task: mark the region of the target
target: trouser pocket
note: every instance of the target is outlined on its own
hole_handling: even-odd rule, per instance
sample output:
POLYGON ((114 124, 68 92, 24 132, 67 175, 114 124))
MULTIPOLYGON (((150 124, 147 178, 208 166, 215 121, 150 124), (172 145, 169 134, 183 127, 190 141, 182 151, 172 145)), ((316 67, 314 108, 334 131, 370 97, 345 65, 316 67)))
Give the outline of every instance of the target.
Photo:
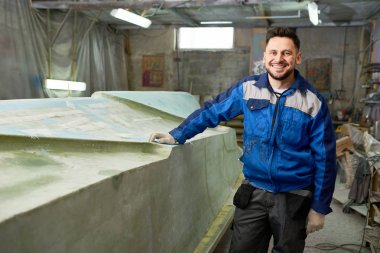
POLYGON ((240 186, 235 194, 233 198, 233 204, 237 207, 241 209, 245 209, 248 205, 252 194, 255 188, 255 187, 248 183, 249 182, 244 181, 240 186))
POLYGON ((292 219, 296 220, 305 219, 307 216, 312 204, 312 200, 313 192, 311 188, 312 187, 308 187, 310 188, 291 191, 286 193, 286 206, 288 214, 292 219))

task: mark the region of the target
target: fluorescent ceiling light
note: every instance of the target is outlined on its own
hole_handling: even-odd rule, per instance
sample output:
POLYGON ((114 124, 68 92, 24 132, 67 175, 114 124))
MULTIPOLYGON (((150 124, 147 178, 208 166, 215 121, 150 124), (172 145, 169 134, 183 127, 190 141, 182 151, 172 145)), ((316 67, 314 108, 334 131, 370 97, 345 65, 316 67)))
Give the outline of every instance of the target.
POLYGON ((151 25, 151 20, 148 19, 133 13, 123 9, 119 8, 117 9, 113 9, 110 14, 114 17, 122 20, 142 27, 147 28, 151 25))
POLYGON ((309 18, 311 22, 313 25, 317 25, 321 23, 321 22, 318 17, 320 10, 318 10, 318 5, 314 2, 310 2, 312 3, 308 3, 308 8, 309 18))
POLYGON ((49 89, 62 90, 68 90, 85 91, 86 89, 86 83, 82 82, 78 82, 61 80, 50 79, 46 79, 45 82, 45 88, 49 89))
POLYGON ((200 24, 232 24, 232 21, 201 21, 200 24))

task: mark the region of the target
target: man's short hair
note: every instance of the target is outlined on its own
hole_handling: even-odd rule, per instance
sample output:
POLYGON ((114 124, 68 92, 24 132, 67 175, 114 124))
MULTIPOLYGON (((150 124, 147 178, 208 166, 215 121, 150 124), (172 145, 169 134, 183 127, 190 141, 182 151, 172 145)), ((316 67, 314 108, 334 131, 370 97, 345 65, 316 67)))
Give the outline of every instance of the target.
POLYGON ((286 37, 292 40, 298 51, 300 48, 300 41, 294 29, 292 29, 288 27, 273 27, 268 30, 266 36, 266 45, 267 45, 270 39, 274 37, 286 37))

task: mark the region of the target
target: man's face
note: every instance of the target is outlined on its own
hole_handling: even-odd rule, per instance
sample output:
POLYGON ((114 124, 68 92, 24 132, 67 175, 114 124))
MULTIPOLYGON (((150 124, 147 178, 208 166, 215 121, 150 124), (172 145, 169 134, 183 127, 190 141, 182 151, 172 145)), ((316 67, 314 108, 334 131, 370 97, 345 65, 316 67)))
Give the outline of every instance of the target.
POLYGON ((274 37, 269 40, 264 53, 264 59, 265 67, 269 74, 273 79, 281 81, 286 79, 293 74, 296 64, 301 64, 301 54, 296 48, 293 42, 290 38, 284 37, 274 37))

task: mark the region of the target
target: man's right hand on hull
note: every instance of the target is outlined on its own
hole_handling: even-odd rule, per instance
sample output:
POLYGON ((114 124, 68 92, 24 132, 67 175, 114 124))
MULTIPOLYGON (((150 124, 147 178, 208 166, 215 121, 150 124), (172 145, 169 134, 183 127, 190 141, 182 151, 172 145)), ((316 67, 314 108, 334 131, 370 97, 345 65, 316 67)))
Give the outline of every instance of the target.
POLYGON ((155 132, 157 133, 153 133, 150 135, 149 142, 156 142, 162 144, 172 144, 172 145, 177 143, 173 136, 172 136, 168 133, 163 133, 155 132))

